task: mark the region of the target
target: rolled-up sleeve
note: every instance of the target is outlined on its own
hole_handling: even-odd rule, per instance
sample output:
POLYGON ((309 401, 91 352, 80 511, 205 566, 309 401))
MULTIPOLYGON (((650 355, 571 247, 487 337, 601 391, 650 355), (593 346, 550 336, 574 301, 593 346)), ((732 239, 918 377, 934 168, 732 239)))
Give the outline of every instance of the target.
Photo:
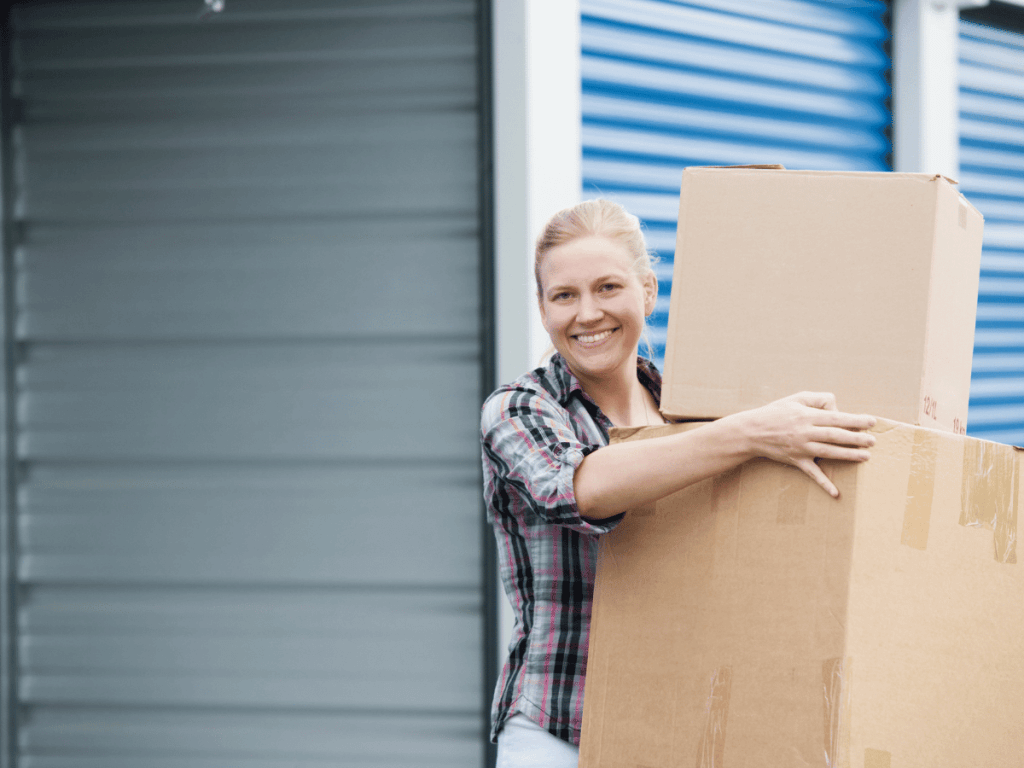
POLYGON ((481 422, 484 469, 488 477, 488 493, 494 497, 487 500, 492 509, 508 507, 518 501, 529 506, 536 515, 545 521, 586 533, 604 533, 615 527, 621 516, 593 522, 581 517, 577 507, 573 482, 575 471, 586 456, 601 446, 583 444, 573 429, 570 415, 550 394, 518 388, 510 388, 494 393, 484 405, 481 422))

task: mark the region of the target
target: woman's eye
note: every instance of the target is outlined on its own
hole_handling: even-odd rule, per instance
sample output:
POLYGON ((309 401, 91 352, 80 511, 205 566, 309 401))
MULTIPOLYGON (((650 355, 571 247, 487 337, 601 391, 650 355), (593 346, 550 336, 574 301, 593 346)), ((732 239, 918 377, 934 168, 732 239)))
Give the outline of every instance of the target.
POLYGON ((619 285, 612 283, 607 283, 602 285, 600 290, 607 292, 608 291, 615 290, 619 285))

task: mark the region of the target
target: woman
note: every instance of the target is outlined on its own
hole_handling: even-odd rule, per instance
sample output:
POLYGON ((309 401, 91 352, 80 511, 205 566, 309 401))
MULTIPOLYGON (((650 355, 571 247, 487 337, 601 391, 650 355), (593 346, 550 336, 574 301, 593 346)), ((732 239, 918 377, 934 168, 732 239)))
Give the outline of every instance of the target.
POLYGON ((597 199, 557 213, 547 225, 536 247, 535 273, 541 318, 556 351, 549 363, 498 389, 483 405, 482 432, 485 496, 498 543, 501 576, 517 618, 508 657, 494 696, 492 738, 498 741, 498 768, 538 765, 546 768, 577 765, 591 605, 598 536, 614 528, 628 508, 646 504, 754 458, 765 457, 800 468, 835 498, 838 491, 814 461, 819 458, 864 461, 875 438, 861 431, 875 424, 872 417, 838 412, 830 394, 801 393, 754 410, 737 413, 681 434, 608 446, 609 427, 659 424, 660 375, 651 362, 638 356, 638 346, 657 297, 657 282, 637 219, 616 204, 597 199))

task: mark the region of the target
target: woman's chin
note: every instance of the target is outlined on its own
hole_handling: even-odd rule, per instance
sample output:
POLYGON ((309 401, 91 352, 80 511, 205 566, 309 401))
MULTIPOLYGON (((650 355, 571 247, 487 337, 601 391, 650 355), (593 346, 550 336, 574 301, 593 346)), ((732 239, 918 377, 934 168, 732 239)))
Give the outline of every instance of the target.
POLYGON ((601 378, 612 375, 626 367, 631 368, 635 366, 636 352, 627 355, 620 350, 574 350, 574 354, 569 355, 563 354, 570 368, 578 378, 601 378))

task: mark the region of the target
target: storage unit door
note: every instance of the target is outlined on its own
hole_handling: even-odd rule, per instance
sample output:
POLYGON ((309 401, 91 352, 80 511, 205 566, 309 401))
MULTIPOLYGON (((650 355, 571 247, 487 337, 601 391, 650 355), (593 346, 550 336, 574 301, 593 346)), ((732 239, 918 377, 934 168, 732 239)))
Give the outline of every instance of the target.
MULTIPOLYGON (((960 179, 962 191, 986 218, 980 282, 968 430, 972 436, 1007 443, 1024 444, 1024 34, 962 20, 960 26, 960 179)), ((1024 9, 1014 9, 1024 25, 1024 9)))
POLYGON ((582 0, 582 91, 583 197, 611 197, 639 216, 647 227, 649 246, 659 254, 660 301, 653 319, 654 357, 663 359, 681 174, 685 166, 778 163, 794 169, 849 170, 890 170, 887 40, 886 4, 880 0, 849 0, 839 3, 823 0, 696 0, 684 3, 671 0, 582 0))
POLYGON ((17 440, 17 764, 37 768, 123 768, 480 766, 484 760, 484 577, 478 429, 482 368, 478 9, 475 0, 230 0, 201 19, 201 0, 20 2, 12 10, 15 176, 10 271, 15 276, 17 440))

